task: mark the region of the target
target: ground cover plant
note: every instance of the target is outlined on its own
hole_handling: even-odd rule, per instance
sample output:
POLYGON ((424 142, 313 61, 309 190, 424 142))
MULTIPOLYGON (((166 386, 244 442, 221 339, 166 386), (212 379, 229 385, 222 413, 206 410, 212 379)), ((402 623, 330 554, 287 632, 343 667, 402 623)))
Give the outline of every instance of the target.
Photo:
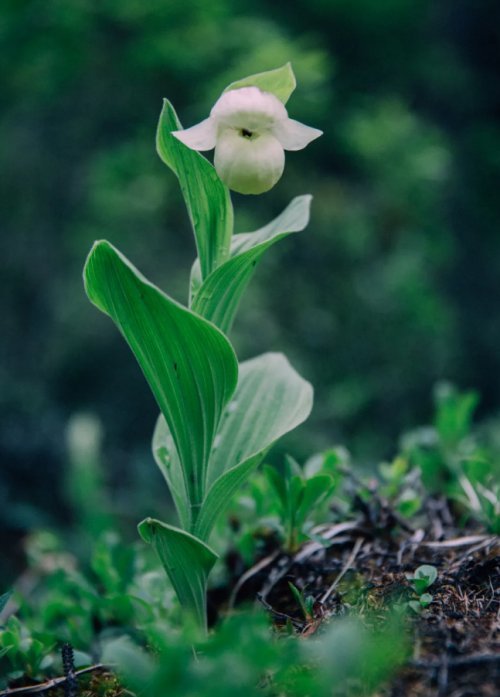
MULTIPOLYGON (((458 694, 494 695, 499 673, 498 629, 500 564, 498 538, 492 531, 499 513, 486 528, 480 512, 470 507, 467 499, 427 488, 420 465, 424 432, 426 453, 437 457, 442 443, 429 437, 442 421, 442 403, 438 400, 434 424, 403 435, 399 452, 391 463, 381 463, 378 476, 360 474, 343 447, 312 456, 302 468, 302 477, 330 476, 333 482, 324 505, 311 509, 301 531, 302 543, 294 552, 286 548, 289 528, 280 497, 266 470, 255 473, 228 506, 230 526, 223 520, 214 533, 221 558, 208 594, 210 633, 205 639, 194 626, 183 623, 179 607, 150 548, 139 542, 127 543, 109 528, 110 522, 98 504, 81 511, 81 525, 94 521, 88 553, 73 553, 67 539, 49 532, 34 534, 27 543, 28 567, 9 597, 3 597, 0 663, 4 695, 29 694, 34 689, 61 691, 66 681, 60 649, 69 643, 73 648, 75 680, 81 695, 151 694, 223 694, 246 688, 249 694, 427 695, 458 694)), ((483 431, 469 423, 456 447, 460 451, 466 442, 483 456, 482 482, 495 476, 495 450, 483 431)), ((85 490, 90 501, 105 502, 97 478, 85 490)), ((455 392, 455 403, 468 397, 455 392)), ((461 486, 450 478, 447 486, 461 486)), ((472 478, 472 487, 482 483, 472 478)))
POLYGON ((255 232, 233 235, 233 214, 229 188, 254 195, 272 187, 283 172, 285 150, 299 150, 320 133, 289 118, 284 105, 296 86, 290 65, 232 83, 216 103, 208 119, 184 132, 169 101, 163 107, 156 141, 161 158, 178 177, 193 227, 198 254, 191 271, 187 308, 152 285, 111 243, 96 242, 85 265, 84 278, 89 300, 113 319, 134 353, 161 410, 153 438, 153 454, 169 488, 179 518, 176 524, 147 517, 138 527, 144 543, 125 544, 113 529, 97 479, 86 482, 88 503, 81 496, 82 518, 90 536, 82 562, 64 548, 64 541, 51 534, 34 536, 28 546, 29 572, 1 598, 0 657, 5 695, 64 689, 65 694, 229 695, 239 688, 250 695, 445 694, 475 685, 476 694, 491 694, 498 675, 498 540, 500 507, 496 452, 471 431, 477 397, 442 384, 437 391, 434 425, 406 435, 393 462, 381 464, 379 478, 359 473, 342 447, 316 455, 302 465, 287 456, 280 471, 268 466, 256 471, 276 440, 306 419, 312 406, 312 388, 281 354, 270 353, 239 363, 228 336, 242 294, 265 250, 308 223, 310 196, 297 197, 276 220, 255 232), (197 151, 215 147, 215 169, 197 151), (170 580, 169 586, 158 569, 158 557, 170 580))

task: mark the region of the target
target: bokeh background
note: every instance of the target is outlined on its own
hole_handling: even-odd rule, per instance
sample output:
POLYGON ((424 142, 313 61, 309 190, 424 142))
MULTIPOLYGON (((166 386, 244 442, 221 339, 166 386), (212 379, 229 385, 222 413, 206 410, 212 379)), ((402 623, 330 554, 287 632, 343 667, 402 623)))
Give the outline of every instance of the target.
POLYGON ((312 418, 284 444, 299 458, 340 442, 346 445, 359 465, 370 466, 394 452, 400 432, 430 418, 434 383, 444 378, 481 393, 480 418, 494 418, 500 407, 500 55, 500 3, 492 0, 256 0, 3 0, 0 6, 1 340, 0 391, 0 519, 3 549, 11 550, 28 529, 64 523, 71 515, 67 496, 68 426, 77 414, 88 413, 101 425, 103 474, 112 504, 133 522, 160 510, 166 495, 148 449, 157 409, 133 357, 110 321, 87 302, 80 277, 85 257, 95 238, 109 238, 151 279, 183 302, 195 246, 176 180, 155 155, 154 134, 163 96, 171 98, 185 126, 203 119, 223 88, 232 80, 291 61, 299 84, 288 106, 292 117, 324 130, 325 135, 302 152, 289 154, 284 177, 272 191, 258 198, 234 196, 237 231, 249 231, 271 220, 296 194, 314 194, 312 221, 305 232, 277 245, 262 262, 240 312, 232 338, 242 359, 267 350, 284 350, 301 373, 315 384, 316 402, 312 418))

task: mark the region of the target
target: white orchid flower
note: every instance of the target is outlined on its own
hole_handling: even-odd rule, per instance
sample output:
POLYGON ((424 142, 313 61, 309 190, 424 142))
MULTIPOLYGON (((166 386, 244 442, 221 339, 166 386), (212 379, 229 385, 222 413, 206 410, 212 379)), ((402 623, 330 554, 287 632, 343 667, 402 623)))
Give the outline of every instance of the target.
POLYGON ((254 86, 230 90, 222 94, 211 110, 209 118, 186 130, 174 131, 173 135, 191 149, 199 151, 207 151, 215 148, 214 165, 221 179, 230 189, 243 194, 258 194, 269 190, 275 185, 283 173, 285 158, 284 150, 302 150, 313 140, 322 135, 321 131, 289 118, 285 106, 277 97, 254 86))

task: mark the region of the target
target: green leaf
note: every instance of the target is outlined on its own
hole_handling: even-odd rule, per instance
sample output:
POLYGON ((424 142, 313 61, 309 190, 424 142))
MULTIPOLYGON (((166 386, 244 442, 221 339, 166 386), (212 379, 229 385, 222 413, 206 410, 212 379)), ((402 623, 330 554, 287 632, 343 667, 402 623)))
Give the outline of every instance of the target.
POLYGON ((258 464, 275 441, 304 421, 311 411, 313 398, 312 386, 297 373, 282 354, 268 353, 240 364, 239 382, 232 401, 227 406, 216 438, 207 473, 207 492, 194 533, 202 539, 207 540, 218 515, 222 512, 236 490, 258 464))
POLYGON ((1 613, 9 600, 12 594, 12 590, 10 590, 5 593, 1 595, 0 596, 0 613, 1 613))
POLYGON ((249 86, 255 86, 264 91, 272 93, 281 101, 285 104, 296 87, 296 79, 291 65, 289 62, 279 68, 272 70, 256 74, 250 76, 234 82, 225 88, 224 92, 249 86))
POLYGON ((165 100, 159 121, 156 140, 158 154, 165 164, 177 175, 193 228, 203 279, 228 257, 233 229, 233 210, 229 190, 221 181, 214 168, 206 158, 181 143, 171 132, 182 128, 174 109, 169 100, 165 100))
POLYGON ((427 607, 431 604, 433 600, 433 596, 428 593, 424 593, 420 596, 419 601, 422 607, 427 607))
POLYGON ((277 218, 267 225, 252 233, 242 233, 234 236, 231 247, 231 258, 220 266, 201 283, 198 263, 193 268, 191 282, 191 306, 193 310, 215 324, 227 334, 230 329, 242 295, 250 280, 260 259, 266 250, 280 240, 292 233, 303 230, 309 222, 310 204, 312 198, 309 194, 295 198, 277 218))
POLYGON ((182 528, 189 529, 191 524, 191 515, 188 492, 186 488, 182 466, 177 453, 173 439, 165 419, 160 415, 155 426, 152 443, 152 451, 156 462, 168 486, 176 508, 182 528))
POLYGON ((454 386, 444 382, 437 385, 435 397, 437 407, 436 422, 436 428, 440 437, 444 443, 451 446, 455 445, 470 432, 473 416, 479 401, 477 393, 471 391, 461 393, 454 386))
POLYGON ((302 479, 304 474, 302 468, 298 462, 291 456, 288 453, 285 457, 285 479, 290 480, 293 476, 297 476, 302 479))
POLYGON ((428 583, 426 578, 413 578, 413 584, 415 592, 419 595, 423 593, 427 590, 429 584, 428 583))
POLYGON ((413 517, 420 509, 422 505, 422 501, 421 498, 417 492, 409 489, 404 491, 397 503, 397 509, 400 514, 407 518, 413 517))
POLYGON ((122 254, 106 241, 95 242, 87 260, 84 271, 85 286, 89 299, 100 309, 113 319, 134 353, 167 422, 182 465, 184 496, 190 502, 193 521, 204 497, 206 473, 213 441, 223 409, 235 389, 238 369, 236 357, 230 343, 217 328, 168 297, 143 277, 122 254))
POLYGON ((420 565, 416 570, 414 576, 414 580, 421 580, 426 582, 426 587, 430 586, 436 581, 438 574, 437 570, 434 566, 430 565, 420 565))
POLYGON ((302 477, 294 474, 288 481, 288 506, 289 510, 288 513, 289 517, 295 524, 296 516, 302 503, 305 487, 305 483, 302 477))
POLYGON ((139 524, 138 529, 142 538, 153 546, 161 561, 168 575, 183 608, 192 613, 200 626, 206 630, 206 592, 208 576, 218 558, 217 554, 203 542, 187 532, 166 524, 158 520, 147 518, 139 524))
POLYGON ((311 609, 308 605, 303 593, 292 583, 288 581, 288 585, 290 590, 302 612, 305 620, 308 621, 311 617, 311 609))
POLYGON ((297 526, 301 526, 313 510, 314 506, 327 497, 333 489, 334 481, 329 475, 318 475, 314 477, 306 480, 303 495, 296 513, 297 526))
POLYGON ((263 470, 279 500, 280 505, 284 512, 286 511, 287 505, 287 488, 285 479, 275 467, 267 465, 264 465, 263 470))

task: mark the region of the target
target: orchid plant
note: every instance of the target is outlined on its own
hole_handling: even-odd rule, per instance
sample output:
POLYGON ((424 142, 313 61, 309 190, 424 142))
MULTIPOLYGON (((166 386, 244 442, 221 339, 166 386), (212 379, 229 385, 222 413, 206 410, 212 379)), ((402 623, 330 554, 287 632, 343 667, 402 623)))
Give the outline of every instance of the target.
POLYGON ((206 629, 206 592, 208 577, 218 557, 209 543, 214 524, 237 489, 257 466, 276 440, 308 418, 312 405, 313 387, 299 375, 281 353, 267 353, 239 364, 228 335, 242 295, 263 253, 280 240, 307 227, 311 196, 297 196, 275 220, 253 233, 233 234, 233 211, 229 189, 256 194, 273 187, 284 169, 284 151, 302 148, 322 132, 289 119, 284 105, 297 84, 290 64, 228 85, 207 120, 184 132, 171 103, 165 100, 157 131, 157 150, 162 160, 178 178, 192 224, 198 255, 192 267, 187 308, 153 285, 108 241, 96 241, 85 264, 84 281, 88 298, 114 321, 135 355, 161 411, 153 436, 153 454, 171 493, 179 517, 177 527, 149 517, 138 525, 141 537, 155 548, 183 607, 194 616, 199 625, 206 629), (215 148, 215 168, 198 151, 215 148))

